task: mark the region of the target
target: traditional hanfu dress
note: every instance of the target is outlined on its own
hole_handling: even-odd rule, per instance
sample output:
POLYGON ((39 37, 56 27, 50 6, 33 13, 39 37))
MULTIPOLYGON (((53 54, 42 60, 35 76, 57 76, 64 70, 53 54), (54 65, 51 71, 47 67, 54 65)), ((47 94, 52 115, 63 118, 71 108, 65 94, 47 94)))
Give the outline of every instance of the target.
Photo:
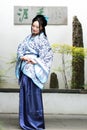
POLYGON ((17 51, 17 58, 16 71, 16 75, 19 80, 20 87, 19 104, 19 117, 20 125, 23 130, 40 130, 45 129, 44 114, 43 103, 42 98, 42 94, 43 84, 47 81, 50 70, 51 65, 53 58, 53 53, 48 41, 47 36, 46 38, 42 32, 40 35, 37 35, 33 37, 32 35, 27 36, 24 41, 20 44, 19 45, 17 51), (22 61, 20 58, 23 56, 25 56, 30 58, 36 62, 36 64, 27 63, 27 61, 22 61))

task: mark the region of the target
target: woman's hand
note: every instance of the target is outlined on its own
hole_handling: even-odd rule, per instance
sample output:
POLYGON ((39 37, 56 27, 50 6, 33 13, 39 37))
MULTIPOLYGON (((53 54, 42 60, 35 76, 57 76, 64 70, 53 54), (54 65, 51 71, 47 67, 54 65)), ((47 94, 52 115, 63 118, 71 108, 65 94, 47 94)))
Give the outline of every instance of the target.
POLYGON ((27 61, 27 63, 36 64, 36 63, 37 62, 32 59, 27 58, 29 57, 24 56, 20 58, 22 59, 20 60, 27 61))
POLYGON ((29 59, 28 58, 27 63, 36 64, 36 61, 32 60, 33 59, 29 59))
POLYGON ((24 61, 27 61, 29 59, 25 56, 22 56, 20 59, 24 61))

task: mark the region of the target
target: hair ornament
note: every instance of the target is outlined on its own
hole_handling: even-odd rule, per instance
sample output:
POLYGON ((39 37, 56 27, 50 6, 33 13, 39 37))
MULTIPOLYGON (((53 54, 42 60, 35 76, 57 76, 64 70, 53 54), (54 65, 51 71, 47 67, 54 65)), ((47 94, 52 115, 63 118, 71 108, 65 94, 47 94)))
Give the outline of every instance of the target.
POLYGON ((49 17, 48 16, 44 16, 46 21, 48 22, 49 17))

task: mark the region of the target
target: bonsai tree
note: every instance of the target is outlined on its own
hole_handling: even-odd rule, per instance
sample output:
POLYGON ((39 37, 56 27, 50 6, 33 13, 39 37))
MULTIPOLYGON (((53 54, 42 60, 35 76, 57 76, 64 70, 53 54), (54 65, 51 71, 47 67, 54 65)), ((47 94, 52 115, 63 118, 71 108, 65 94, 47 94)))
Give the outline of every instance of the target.
MULTIPOLYGON (((69 81, 67 77, 66 70, 67 69, 71 68, 69 69, 71 70, 69 71, 74 70, 72 76, 73 74, 73 81, 71 76, 70 79, 71 77, 71 85, 70 85, 73 90, 73 88, 75 89, 77 88, 77 84, 78 84, 78 88, 84 87, 83 86, 83 85, 82 83, 80 87, 80 82, 84 80, 79 81, 79 76, 81 79, 80 70, 81 72, 80 68, 81 70, 80 62, 81 64, 83 60, 86 56, 87 58, 87 51, 86 47, 85 49, 82 47, 78 47, 72 46, 65 44, 59 45, 61 44, 52 44, 52 48, 54 53, 56 53, 61 54, 62 66, 61 66, 62 68, 60 72, 62 73, 63 79, 65 86, 66 89, 70 88, 69 87, 68 83, 69 81), (69 54, 72 58, 73 56, 73 64, 75 64, 76 68, 72 69, 73 68, 72 63, 72 59, 68 59, 69 61, 69 63, 67 60, 65 57, 66 54, 68 56, 69 54), (74 80, 74 75, 76 75, 75 78, 74 80), (66 64, 68 62, 68 63, 68 67, 66 64), (75 80, 76 78, 77 75, 77 80, 75 80), (77 74, 78 71, 78 76, 77 74)), ((59 70, 57 69, 56 69, 57 71, 59 70)))
POLYGON ((71 59, 66 60, 65 56, 67 55, 67 56, 71 54, 72 52, 72 46, 71 46, 67 44, 52 44, 52 48, 54 53, 61 54, 61 61, 62 65, 61 63, 61 68, 58 69, 57 67, 56 71, 60 71, 61 75, 62 73, 63 80, 65 87, 65 89, 68 89, 69 87, 68 83, 69 79, 68 81, 66 73, 67 69, 69 69, 71 65, 72 64, 67 64, 66 66, 66 63, 71 63, 69 62, 70 60, 71 59))

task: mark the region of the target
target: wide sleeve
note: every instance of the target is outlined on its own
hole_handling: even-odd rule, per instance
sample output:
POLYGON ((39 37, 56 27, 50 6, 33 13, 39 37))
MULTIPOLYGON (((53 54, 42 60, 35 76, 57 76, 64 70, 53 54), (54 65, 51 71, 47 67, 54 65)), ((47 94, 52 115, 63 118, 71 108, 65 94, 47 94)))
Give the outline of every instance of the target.
POLYGON ((53 59, 53 53, 50 45, 47 39, 45 38, 41 39, 39 41, 39 55, 38 59, 40 63, 41 61, 41 65, 42 63, 43 65, 49 72, 53 59))
POLYGON ((21 68, 21 66, 22 62, 20 58, 25 54, 26 48, 26 42, 28 41, 28 37, 27 37, 22 41, 24 42, 22 42, 18 45, 17 52, 16 65, 15 70, 15 74, 18 79, 20 74, 21 68))
POLYGON ((49 43, 47 39, 39 39, 39 50, 38 48, 39 52, 38 50, 39 54, 38 58, 36 58, 37 64, 35 66, 35 71, 36 75, 41 82, 44 83, 47 81, 51 66, 53 59, 53 53, 49 43))
POLYGON ((26 49, 26 42, 27 44, 29 37, 28 39, 28 35, 23 41, 24 42, 22 42, 18 45, 17 52, 17 59, 20 60, 20 57, 24 56, 26 49))

